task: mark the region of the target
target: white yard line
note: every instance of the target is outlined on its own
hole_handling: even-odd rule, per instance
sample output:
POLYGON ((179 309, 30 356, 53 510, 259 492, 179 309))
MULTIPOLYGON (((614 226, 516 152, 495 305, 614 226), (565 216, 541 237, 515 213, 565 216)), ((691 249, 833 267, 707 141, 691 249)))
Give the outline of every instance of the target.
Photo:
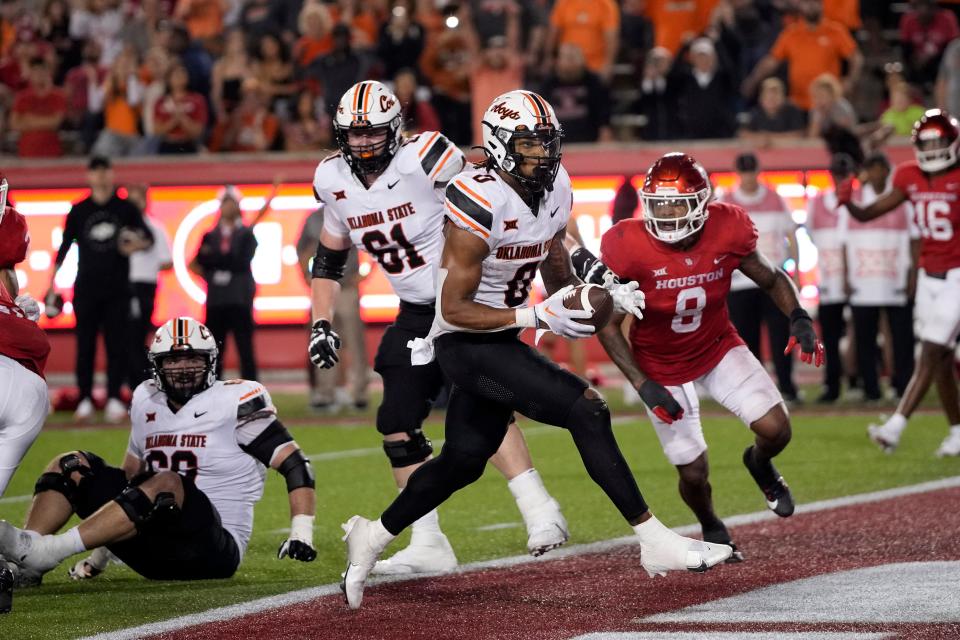
MULTIPOLYGON (((85 637, 79 640, 133 640, 147 636, 175 631, 205 623, 226 621, 251 614, 306 602, 320 597, 339 594, 339 584, 330 584, 289 592, 166 620, 85 637)), ((454 573, 459 574, 483 570, 504 568, 535 562, 546 562, 579 555, 606 552, 636 541, 633 535, 592 543, 571 545, 535 559, 527 554, 472 563, 459 567, 454 573)), ((960 475, 903 487, 824 500, 798 506, 797 513, 809 513, 885 500, 904 496, 960 486, 960 475)), ((730 526, 746 525, 779 518, 769 510, 727 517, 723 520, 730 526)), ((391 582, 419 579, 425 576, 403 576, 370 580, 369 586, 391 582)), ((699 525, 687 525, 675 529, 679 534, 688 535, 699 533, 699 525)))

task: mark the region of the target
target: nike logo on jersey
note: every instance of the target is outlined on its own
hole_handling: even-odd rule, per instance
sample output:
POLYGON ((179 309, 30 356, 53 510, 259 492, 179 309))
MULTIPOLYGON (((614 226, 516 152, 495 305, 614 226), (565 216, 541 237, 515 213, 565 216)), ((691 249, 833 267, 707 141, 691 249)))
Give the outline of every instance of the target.
POLYGON ((203 411, 205 412, 194 412, 194 418, 199 418, 209 412, 207 411, 203 411))
POLYGON ((550 214, 550 216, 551 218, 555 216, 559 209, 559 207, 556 207, 550 214))
POLYGON ((714 265, 718 264, 726 258, 728 254, 724 254, 714 259, 714 265))
POLYGON ((394 188, 399 182, 399 180, 397 180, 392 183, 391 185, 389 182, 387 186, 389 190, 390 189, 394 188))
POLYGON ((653 275, 654 277, 665 276, 667 275, 667 269, 668 268, 664 267, 662 268, 653 270, 653 275))

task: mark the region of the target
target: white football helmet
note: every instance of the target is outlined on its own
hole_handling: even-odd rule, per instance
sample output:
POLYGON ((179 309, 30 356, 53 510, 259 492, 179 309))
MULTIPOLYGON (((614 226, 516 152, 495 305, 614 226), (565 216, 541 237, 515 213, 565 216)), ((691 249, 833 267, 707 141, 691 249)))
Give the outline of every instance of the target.
POLYGON ((341 98, 334 119, 335 136, 338 147, 347 163, 358 176, 380 172, 388 165, 402 142, 402 111, 399 99, 383 84, 376 81, 362 81, 350 88, 341 98), (375 140, 363 145, 349 145, 348 134, 351 130, 375 134, 381 131, 385 134, 382 140, 375 140))
POLYGON ((179 317, 169 320, 157 330, 155 337, 149 348, 148 357, 153 369, 154 380, 158 389, 162 391, 173 400, 184 403, 193 396, 210 387, 216 380, 216 367, 218 352, 216 341, 207 327, 195 319, 188 317, 179 317), (205 363, 201 367, 173 366, 166 366, 176 360, 201 355, 205 363))
POLYGON ((498 96, 486 110, 481 121, 483 150, 497 168, 511 175, 535 195, 551 190, 560 165, 563 130, 551 105, 536 93, 523 90, 515 90, 498 96), (522 138, 537 138, 545 152, 543 156, 526 156, 516 150, 516 141, 522 138), (535 159, 538 164, 530 176, 521 174, 521 165, 526 161, 535 159))

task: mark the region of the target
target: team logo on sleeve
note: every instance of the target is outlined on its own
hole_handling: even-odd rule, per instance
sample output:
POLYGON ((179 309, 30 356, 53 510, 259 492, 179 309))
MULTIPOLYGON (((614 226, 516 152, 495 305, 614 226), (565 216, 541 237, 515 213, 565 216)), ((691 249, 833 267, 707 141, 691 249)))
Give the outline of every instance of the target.
POLYGON ((345 189, 340 191, 334 191, 333 194, 335 197, 336 201, 343 200, 345 200, 347 197, 345 193, 345 189))
POLYGON ((504 231, 518 230, 518 225, 519 219, 514 219, 510 220, 504 220, 504 231))

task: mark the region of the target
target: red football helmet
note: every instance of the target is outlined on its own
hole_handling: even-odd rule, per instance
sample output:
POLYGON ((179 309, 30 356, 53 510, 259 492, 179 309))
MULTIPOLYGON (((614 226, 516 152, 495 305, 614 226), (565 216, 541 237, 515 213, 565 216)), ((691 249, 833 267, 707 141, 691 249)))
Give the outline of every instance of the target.
POLYGON ((926 111, 913 127, 912 140, 918 165, 925 172, 935 172, 945 170, 956 163, 960 144, 960 125, 957 120, 944 110, 932 109, 926 111))
POLYGON ((687 154, 673 152, 665 155, 655 162, 648 171, 641 192, 645 224, 649 232, 664 243, 675 243, 700 231, 709 215, 705 207, 711 198, 712 187, 707 174, 703 167, 687 154))

